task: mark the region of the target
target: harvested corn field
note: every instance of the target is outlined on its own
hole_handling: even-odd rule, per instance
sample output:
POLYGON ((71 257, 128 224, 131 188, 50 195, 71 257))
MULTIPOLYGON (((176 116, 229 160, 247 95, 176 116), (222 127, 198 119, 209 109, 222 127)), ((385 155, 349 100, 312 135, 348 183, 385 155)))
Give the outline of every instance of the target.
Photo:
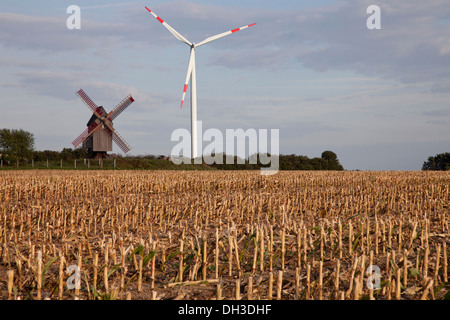
POLYGON ((65 299, 228 300, 285 300, 294 299, 309 300, 398 299, 407 300, 450 299, 450 285, 448 281, 450 172, 281 172, 272 176, 263 176, 254 171, 173 172, 169 171, 36 171, 0 171, 0 299, 65 299))

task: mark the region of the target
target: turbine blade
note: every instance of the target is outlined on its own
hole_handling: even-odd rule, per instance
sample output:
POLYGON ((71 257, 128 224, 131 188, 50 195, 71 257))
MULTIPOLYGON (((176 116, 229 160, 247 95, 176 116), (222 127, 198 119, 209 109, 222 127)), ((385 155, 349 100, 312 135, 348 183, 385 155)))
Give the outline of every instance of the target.
POLYGON ((189 41, 178 32, 169 25, 169 24, 159 17, 147 7, 144 7, 164 26, 170 32, 179 40, 185 43, 190 46, 192 46, 192 43, 189 41))
POLYGON ((195 44, 195 47, 198 47, 205 44, 221 38, 229 35, 239 31, 253 26, 257 24, 255 23, 249 25, 222 33, 214 36, 212 36, 204 40, 197 44, 195 44))
POLYGON ((190 61, 189 59, 189 61, 187 74, 184 86, 183 97, 182 95, 181 109, 183 106, 184 102, 188 87, 190 79, 193 69, 195 65, 195 49, 191 49, 190 61))

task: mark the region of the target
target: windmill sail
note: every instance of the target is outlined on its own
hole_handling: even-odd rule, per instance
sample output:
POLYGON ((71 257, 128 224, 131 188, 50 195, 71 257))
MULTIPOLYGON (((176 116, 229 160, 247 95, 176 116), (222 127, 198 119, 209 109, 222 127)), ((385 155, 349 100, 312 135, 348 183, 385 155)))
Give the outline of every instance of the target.
POLYGON ((91 135, 102 128, 101 127, 97 122, 93 122, 79 137, 77 137, 72 143, 74 146, 76 148, 91 135))
POLYGON ((103 112, 100 107, 96 105, 86 93, 81 89, 76 93, 80 99, 84 102, 86 106, 92 110, 96 116, 100 118, 101 117, 104 115, 103 112))
POLYGON ((124 153, 126 153, 131 150, 131 148, 127 142, 113 129, 109 127, 106 127, 105 130, 121 149, 124 153))
POLYGON ((128 96, 128 97, 123 100, 109 113, 107 117, 112 121, 135 101, 131 95, 128 96))
POLYGON ((112 150, 112 140, 120 147, 122 151, 126 153, 131 150, 130 146, 117 132, 113 127, 112 122, 117 117, 136 100, 130 95, 123 99, 108 115, 103 108, 99 106, 81 89, 75 93, 94 114, 88 124, 88 128, 71 143, 77 148, 82 143, 92 136, 94 141, 92 147, 86 147, 89 149, 92 148, 92 152, 103 152, 112 150))

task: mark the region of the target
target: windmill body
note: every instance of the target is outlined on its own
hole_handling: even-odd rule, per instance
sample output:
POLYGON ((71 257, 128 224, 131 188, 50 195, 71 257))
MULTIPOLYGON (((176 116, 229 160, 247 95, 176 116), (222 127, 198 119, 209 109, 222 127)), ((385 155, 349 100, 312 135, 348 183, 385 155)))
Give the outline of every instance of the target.
MULTIPOLYGON (((112 141, 112 136, 108 133, 106 128, 102 128, 91 135, 85 140, 84 140, 82 144, 83 148, 87 150, 89 155, 94 158, 97 157, 106 157, 106 153, 113 150, 112 141)), ((101 121, 93 114, 87 124, 88 129, 95 121, 99 125, 101 125, 101 121)), ((109 119, 105 119, 105 122, 108 122, 107 127, 113 127, 113 123, 109 119)), ((101 105, 100 107, 99 107, 102 113, 106 114, 105 110, 101 105)))
POLYGON ((121 148, 124 153, 127 153, 131 148, 113 127, 113 120, 129 106, 135 101, 130 94, 123 100, 109 113, 101 106, 97 106, 87 95, 82 89, 76 93, 77 95, 93 113, 93 114, 87 124, 87 129, 76 139, 72 143, 76 149, 81 144, 88 152, 88 156, 91 158, 100 157, 102 158, 107 157, 107 152, 112 150, 112 140, 121 148))
POLYGON ((197 138, 197 95, 196 72, 196 60, 195 58, 196 48, 208 43, 255 25, 253 24, 225 32, 208 38, 196 44, 191 42, 174 29, 162 19, 156 15, 153 11, 146 7, 147 10, 176 38, 190 47, 190 56, 187 75, 182 98, 181 107, 182 109, 189 83, 191 81, 191 90, 190 94, 191 102, 191 158, 194 159, 198 157, 197 138))

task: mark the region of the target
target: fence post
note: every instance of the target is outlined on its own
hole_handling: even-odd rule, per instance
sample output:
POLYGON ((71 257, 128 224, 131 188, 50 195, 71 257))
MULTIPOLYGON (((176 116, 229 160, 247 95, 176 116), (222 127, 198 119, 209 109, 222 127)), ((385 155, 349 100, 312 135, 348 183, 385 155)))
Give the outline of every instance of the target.
POLYGON ((19 168, 19 159, 17 159, 17 168, 19 168))
POLYGON ((49 166, 49 162, 47 158, 46 165, 48 169, 49 166))
POLYGON ((61 163, 60 166, 62 170, 63 167, 63 161, 61 158, 60 163, 61 163))
POLYGON ((32 168, 34 168, 34 159, 32 159, 32 168))
POLYGON ((114 169, 116 169, 116 159, 114 157, 114 169))
POLYGON ((1 160, 0 168, 3 168, 3 160, 1 160))
POLYGON ((89 170, 90 167, 90 160, 88 158, 88 163, 87 164, 89 170))
POLYGON ((77 160, 75 158, 74 163, 74 168, 76 169, 77 164, 77 160))

